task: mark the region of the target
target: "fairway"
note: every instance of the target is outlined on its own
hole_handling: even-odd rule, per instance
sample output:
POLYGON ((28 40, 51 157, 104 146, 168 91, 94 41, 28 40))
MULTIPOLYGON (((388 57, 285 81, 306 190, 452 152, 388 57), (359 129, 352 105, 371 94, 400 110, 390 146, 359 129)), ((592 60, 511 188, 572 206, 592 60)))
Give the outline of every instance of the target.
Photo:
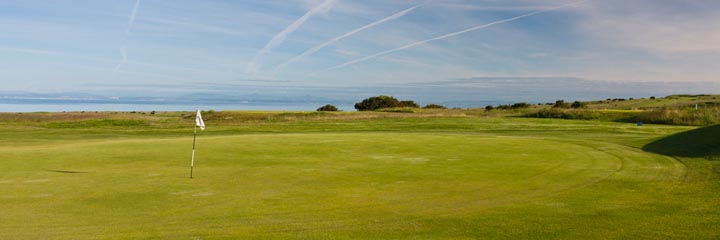
MULTIPOLYGON (((469 131, 461 129, 498 124, 497 120, 465 119, 421 119, 417 125, 447 126, 441 131, 353 131, 307 132, 292 132, 239 134, 227 133, 200 135, 197 145, 195 179, 188 179, 191 136, 98 136, 90 140, 39 140, 4 147, 3 170, 0 174, 0 238, 24 239, 49 238, 65 239, 92 238, 234 239, 239 238, 415 238, 594 238, 617 237, 660 238, 693 234, 698 237, 718 237, 718 231, 710 227, 718 222, 718 200, 701 191, 718 188, 690 178, 697 172, 675 158, 646 152, 632 145, 600 140, 598 129, 620 127, 616 125, 573 124, 566 121, 503 120, 493 129, 469 131), (555 126, 563 124, 568 128, 580 128, 587 133, 570 136, 560 133, 546 134, 555 126), (546 132, 519 132, 503 128, 523 123, 546 132), (455 127, 447 127, 448 121, 456 123, 455 127)), ((638 130, 617 128, 616 139, 626 138, 628 142, 638 141, 638 130)), ((650 126, 640 131, 655 132, 676 131, 670 128, 650 126)), ((322 122, 322 127, 353 122, 322 122)), ((388 120, 403 126, 405 120, 388 120)))

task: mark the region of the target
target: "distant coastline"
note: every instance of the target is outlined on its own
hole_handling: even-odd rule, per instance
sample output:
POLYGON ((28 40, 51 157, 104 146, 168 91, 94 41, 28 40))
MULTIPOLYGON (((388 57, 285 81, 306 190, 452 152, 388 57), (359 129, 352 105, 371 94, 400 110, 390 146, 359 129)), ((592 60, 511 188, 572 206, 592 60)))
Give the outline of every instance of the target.
MULTIPOLYGON (((77 102, 75 103, 0 103, 0 112, 68 112, 91 111, 120 111, 124 112, 131 111, 191 111, 198 107, 202 109, 225 110, 261 110, 284 111, 313 111, 325 103, 258 103, 236 104, 216 104, 200 103, 195 105, 191 104, 128 104, 106 103, 83 103, 77 102)), ((352 105, 338 105, 343 111, 354 111, 352 105)))

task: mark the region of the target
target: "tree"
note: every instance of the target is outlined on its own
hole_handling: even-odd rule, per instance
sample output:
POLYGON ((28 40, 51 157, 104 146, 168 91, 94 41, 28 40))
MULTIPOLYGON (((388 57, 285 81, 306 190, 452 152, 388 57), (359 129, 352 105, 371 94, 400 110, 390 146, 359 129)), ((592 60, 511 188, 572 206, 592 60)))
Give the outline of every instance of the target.
POLYGON ((487 105, 485 108, 486 111, 490 111, 495 109, 495 107, 491 105, 487 105))
POLYGON ((394 97, 381 95, 382 96, 371 97, 363 100, 362 102, 356 103, 354 107, 359 111, 371 111, 383 108, 391 108, 400 107, 401 105, 400 101, 394 97))
POLYGON ((448 109, 444 106, 435 104, 429 104, 423 107, 425 109, 448 109))
POLYGON ((511 109, 515 109, 528 108, 530 107, 530 104, 523 102, 519 103, 516 103, 511 106, 511 109))
POLYGON ((578 101, 574 101, 571 105, 570 107, 573 108, 585 108, 587 105, 587 103, 578 101))
POLYGON ((402 100, 404 101, 400 101, 400 107, 417 108, 419 108, 419 105, 413 101, 411 100, 402 100))
POLYGON ((557 100, 553 106, 553 108, 569 108, 570 106, 571 105, 567 103, 566 104, 564 100, 557 100))
POLYGON ((326 104, 328 105, 325 105, 317 109, 317 111, 338 111, 338 108, 335 106, 330 104, 326 104))

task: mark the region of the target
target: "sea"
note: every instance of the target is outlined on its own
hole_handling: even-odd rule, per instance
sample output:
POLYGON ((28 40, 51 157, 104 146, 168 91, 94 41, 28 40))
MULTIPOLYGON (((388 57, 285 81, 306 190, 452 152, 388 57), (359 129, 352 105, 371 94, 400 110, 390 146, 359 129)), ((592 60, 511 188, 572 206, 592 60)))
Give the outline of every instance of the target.
MULTIPOLYGON (((199 104, 195 105, 183 104, 117 104, 73 103, 51 104, 46 103, 40 104, 32 103, 21 104, 11 103, 0 103, 0 112, 79 112, 83 111, 92 112, 123 112, 140 111, 144 112, 155 111, 193 111, 198 108, 202 110, 214 110, 218 111, 231 110, 251 110, 258 111, 262 110, 275 111, 314 111, 325 104, 315 103, 287 103, 233 104, 199 104)), ((352 105, 348 104, 334 104, 343 111, 355 111, 352 105)))

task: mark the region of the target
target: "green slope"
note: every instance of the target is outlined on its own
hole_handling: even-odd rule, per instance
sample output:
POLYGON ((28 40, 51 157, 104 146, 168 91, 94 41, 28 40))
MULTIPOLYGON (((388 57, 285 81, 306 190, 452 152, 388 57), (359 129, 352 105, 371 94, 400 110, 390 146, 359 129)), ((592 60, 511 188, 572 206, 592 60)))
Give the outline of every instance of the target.
POLYGON ((683 132, 666 137, 653 142, 643 147, 643 150, 656 153, 679 157, 708 158, 714 159, 720 157, 720 125, 715 125, 713 126, 705 127, 683 132))
POLYGON ((260 119, 239 121, 225 117, 207 121, 208 130, 199 135, 195 180, 187 177, 192 134, 190 128, 181 126, 193 120, 168 116, 142 117, 146 124, 111 124, 93 119, 54 120, 58 122, 85 122, 79 125, 47 125, 48 120, 0 126, 4 133, 0 177, 0 239, 408 239, 519 239, 605 239, 612 238, 653 239, 694 238, 711 239, 720 237, 720 195, 718 178, 711 162, 700 157, 684 156, 671 157, 641 149, 655 140, 692 129, 688 127, 649 125, 643 127, 609 122, 536 119, 394 115, 368 119, 366 114, 345 114, 334 118, 260 119), (86 127, 91 122, 102 127, 86 127))

